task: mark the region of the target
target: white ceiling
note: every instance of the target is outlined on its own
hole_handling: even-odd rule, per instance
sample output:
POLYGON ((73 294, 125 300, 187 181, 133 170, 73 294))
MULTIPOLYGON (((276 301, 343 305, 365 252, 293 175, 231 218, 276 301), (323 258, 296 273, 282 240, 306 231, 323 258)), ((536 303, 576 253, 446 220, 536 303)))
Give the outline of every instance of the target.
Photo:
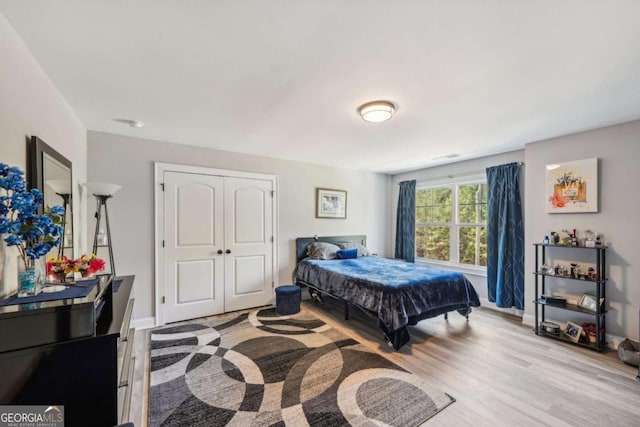
POLYGON ((528 142, 640 118, 640 1, 636 0, 406 0, 0 0, 0 8, 88 129, 133 136, 349 168, 392 173, 521 148, 528 142), (392 120, 379 124, 364 123, 355 112, 359 104, 379 98, 395 101, 400 107, 392 120), (143 121, 147 125, 139 130, 113 120, 125 118, 143 121), (461 157, 434 161, 434 157, 456 153, 461 157))

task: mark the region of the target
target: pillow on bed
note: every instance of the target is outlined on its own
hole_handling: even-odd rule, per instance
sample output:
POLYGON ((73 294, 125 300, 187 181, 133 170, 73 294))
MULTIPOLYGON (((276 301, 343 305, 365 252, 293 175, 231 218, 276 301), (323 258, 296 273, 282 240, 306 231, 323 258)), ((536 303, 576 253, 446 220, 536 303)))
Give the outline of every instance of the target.
POLYGON ((307 246, 307 255, 309 258, 323 260, 331 259, 335 259, 340 248, 334 244, 323 242, 313 242, 307 246))
POLYGON ((358 251, 355 247, 354 249, 350 249, 338 250, 337 253, 337 258, 340 259, 348 259, 357 258, 358 256, 358 251))
POLYGON ((369 250, 361 244, 348 242, 342 242, 336 244, 343 250, 353 249, 357 249, 357 252, 358 256, 370 256, 371 254, 369 250))

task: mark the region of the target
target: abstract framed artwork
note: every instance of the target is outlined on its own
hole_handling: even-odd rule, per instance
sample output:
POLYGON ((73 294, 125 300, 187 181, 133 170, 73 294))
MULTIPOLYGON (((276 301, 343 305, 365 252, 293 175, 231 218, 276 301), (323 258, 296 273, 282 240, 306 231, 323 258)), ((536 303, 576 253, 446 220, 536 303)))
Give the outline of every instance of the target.
POLYGON ((546 181, 545 185, 546 213, 569 213, 598 212, 598 158, 586 159, 546 165, 546 181))
POLYGON ((316 188, 316 218, 323 218, 346 219, 347 199, 347 192, 343 190, 316 188))

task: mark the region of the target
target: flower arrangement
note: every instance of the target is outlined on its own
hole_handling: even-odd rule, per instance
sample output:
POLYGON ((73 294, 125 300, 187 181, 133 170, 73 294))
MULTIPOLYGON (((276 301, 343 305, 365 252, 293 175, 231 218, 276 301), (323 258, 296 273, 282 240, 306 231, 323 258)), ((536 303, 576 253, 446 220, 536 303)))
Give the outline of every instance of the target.
POLYGON ((75 267, 74 265, 75 270, 73 271, 78 271, 82 273, 83 277, 87 275, 92 275, 99 271, 104 270, 105 266, 105 261, 99 258, 95 254, 91 254, 91 256, 83 255, 79 258, 74 261, 75 267))
POLYGON ((64 256, 62 258, 56 259, 55 257, 51 257, 47 262, 46 267, 46 272, 47 276, 55 279, 62 280, 66 277, 66 275, 72 271, 71 262, 73 262, 64 256))
POLYGON ((88 277, 105 268, 105 262, 94 254, 90 256, 84 255, 74 260, 68 258, 64 256, 58 259, 54 257, 50 258, 47 263, 47 275, 62 281, 69 273, 76 272, 80 272, 83 277, 88 277))
POLYGON ((65 209, 61 206, 45 207, 43 214, 38 214, 38 210, 43 202, 43 193, 38 189, 27 190, 23 171, 16 167, 11 167, 0 162, 0 189, 5 190, 0 192, 0 234, 7 234, 4 240, 8 246, 16 246, 23 261, 25 268, 29 268, 33 265, 33 261, 45 255, 61 242, 65 209))

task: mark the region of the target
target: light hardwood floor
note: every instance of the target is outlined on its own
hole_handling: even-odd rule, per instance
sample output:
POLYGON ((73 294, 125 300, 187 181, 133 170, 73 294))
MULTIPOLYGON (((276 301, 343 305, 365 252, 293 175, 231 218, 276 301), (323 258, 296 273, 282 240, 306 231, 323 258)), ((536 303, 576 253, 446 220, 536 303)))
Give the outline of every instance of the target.
MULTIPOLYGON (((450 313, 448 322, 442 316, 424 320, 410 330, 412 343, 396 353, 383 342, 375 321, 354 309, 350 310, 350 321, 344 321, 342 307, 332 302, 319 307, 308 301, 303 301, 302 310, 312 312, 324 321, 413 373, 429 379, 433 386, 455 397, 456 402, 432 418, 424 425, 434 426, 640 426, 640 382, 635 380, 637 369, 620 362, 615 351, 600 353, 536 335, 517 318, 484 308, 475 309, 468 322, 456 313, 450 313)), ((136 334, 136 367, 131 418, 137 427, 146 425, 148 386, 148 347, 149 331, 136 334)))

